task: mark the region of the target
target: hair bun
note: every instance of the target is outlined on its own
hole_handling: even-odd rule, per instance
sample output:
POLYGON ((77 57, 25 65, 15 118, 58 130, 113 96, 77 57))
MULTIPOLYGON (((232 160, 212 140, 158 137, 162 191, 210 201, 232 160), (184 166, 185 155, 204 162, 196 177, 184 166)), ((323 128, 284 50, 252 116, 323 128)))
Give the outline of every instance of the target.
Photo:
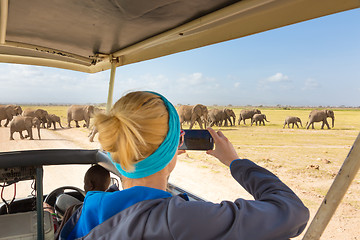
POLYGON ((110 152, 113 160, 121 165, 123 169, 132 170, 135 163, 140 161, 154 152, 163 141, 166 136, 168 129, 168 117, 166 107, 161 99, 152 93, 146 92, 132 92, 123 97, 116 102, 108 114, 100 114, 95 117, 95 125, 99 132, 99 140, 104 150, 110 152))

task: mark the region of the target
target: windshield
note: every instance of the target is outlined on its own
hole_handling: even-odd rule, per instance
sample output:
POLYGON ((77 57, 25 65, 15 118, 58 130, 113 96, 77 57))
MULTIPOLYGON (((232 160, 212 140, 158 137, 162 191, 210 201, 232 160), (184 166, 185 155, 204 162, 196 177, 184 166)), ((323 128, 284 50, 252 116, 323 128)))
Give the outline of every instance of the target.
MULTIPOLYGON (((221 129, 234 145, 240 157, 249 159, 271 170, 293 189, 310 210, 313 217, 360 131, 360 89, 359 80, 360 32, 353 30, 358 28, 360 11, 357 9, 235 40, 119 68, 115 79, 114 102, 130 90, 149 90, 159 92, 165 96, 176 106, 202 104, 207 106, 208 110, 228 108, 235 112, 226 125, 212 125, 215 130, 221 129), (266 115, 266 121, 253 122, 249 119, 241 119, 241 110, 257 109, 266 115), (308 125, 309 115, 312 110, 330 110, 334 113, 326 117, 326 121, 308 125), (298 117, 301 121, 285 122, 288 116, 298 117)), ((92 135, 94 116, 97 112, 105 111, 109 84, 110 71, 88 74, 52 68, 1 63, 0 67, 2 74, 0 78, 0 103, 4 108, 9 105, 21 106, 22 114, 41 109, 53 117, 40 118, 38 128, 31 127, 33 140, 29 140, 28 131, 21 131, 25 139, 16 131, 12 134, 6 117, 1 118, 0 137, 0 152, 46 149, 102 149, 97 134, 92 135), (78 112, 82 114, 77 124, 75 120, 78 112)), ((250 198, 249 194, 235 183, 227 169, 214 158, 201 151, 189 151, 180 156, 170 181, 210 201, 233 200, 238 197, 250 198)), ((356 239, 360 222, 359 214, 360 208, 360 174, 358 173, 339 209, 324 234, 324 239, 356 239)), ((44 166, 44 192, 48 193, 59 186, 69 185, 83 188, 84 174, 90 165, 72 165, 68 166, 44 166)), ((17 184, 16 196, 27 196, 31 194, 32 180, 17 184)), ((10 200, 13 195, 12 188, 6 188, 5 198, 10 200)), ((184 123, 183 128, 189 128, 190 123, 184 123)), ((201 128, 198 122, 194 128, 201 128)))

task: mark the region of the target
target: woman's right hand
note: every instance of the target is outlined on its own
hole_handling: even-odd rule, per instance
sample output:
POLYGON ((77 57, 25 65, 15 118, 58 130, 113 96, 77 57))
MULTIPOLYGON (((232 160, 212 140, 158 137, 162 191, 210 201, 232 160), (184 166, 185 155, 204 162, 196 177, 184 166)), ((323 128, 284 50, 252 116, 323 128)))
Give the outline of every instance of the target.
POLYGON ((239 159, 238 155, 235 150, 235 149, 232 144, 224 135, 220 130, 216 132, 216 131, 211 128, 207 128, 207 129, 213 137, 215 145, 215 149, 213 150, 208 150, 206 153, 213 156, 217 158, 224 164, 228 166, 230 166, 231 162, 236 159, 239 159))

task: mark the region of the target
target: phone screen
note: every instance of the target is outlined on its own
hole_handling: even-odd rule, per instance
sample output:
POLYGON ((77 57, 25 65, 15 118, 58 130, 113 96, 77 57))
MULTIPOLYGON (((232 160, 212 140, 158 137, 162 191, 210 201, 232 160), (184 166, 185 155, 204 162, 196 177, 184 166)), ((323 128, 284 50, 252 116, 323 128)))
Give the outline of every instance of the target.
POLYGON ((208 130, 184 130, 185 134, 184 136, 184 140, 183 144, 179 147, 179 149, 184 150, 212 150, 214 145, 212 136, 211 135, 208 130))

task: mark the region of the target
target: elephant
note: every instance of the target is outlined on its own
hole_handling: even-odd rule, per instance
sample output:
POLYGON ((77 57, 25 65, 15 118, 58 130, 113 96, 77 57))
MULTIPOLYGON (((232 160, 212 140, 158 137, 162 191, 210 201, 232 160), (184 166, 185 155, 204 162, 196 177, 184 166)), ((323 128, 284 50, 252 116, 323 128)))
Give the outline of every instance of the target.
POLYGON ((225 126, 228 126, 227 120, 228 121, 229 119, 231 127, 234 123, 235 126, 235 119, 236 117, 234 112, 233 111, 233 110, 226 108, 225 108, 221 110, 219 109, 211 109, 208 113, 208 121, 210 125, 211 128, 213 125, 222 126, 223 121, 225 121, 225 126), (231 121, 231 117, 233 118, 233 122, 231 121))
POLYGON ((30 117, 35 118, 35 117, 39 119, 41 124, 43 128, 46 128, 45 125, 47 123, 47 119, 48 113, 46 110, 40 109, 32 110, 34 109, 26 109, 22 112, 22 116, 26 116, 30 117))
POLYGON ((312 129, 314 129, 314 122, 322 122, 321 130, 322 128, 323 130, 325 123, 329 130, 330 128, 330 127, 327 121, 328 116, 329 117, 332 118, 332 129, 334 126, 334 119, 335 121, 334 113, 332 110, 328 110, 324 109, 326 110, 313 110, 309 115, 309 119, 306 125, 306 129, 309 129, 310 125, 312 125, 312 129))
POLYGON ((97 128, 94 126, 88 136, 89 137, 89 141, 92 142, 94 142, 94 138, 95 136, 98 132, 97 128))
POLYGON ((90 118, 92 118, 94 114, 95 109, 94 106, 90 105, 83 105, 85 106, 79 105, 72 105, 68 108, 67 115, 68 126, 70 129, 71 125, 71 121, 75 121, 77 129, 79 126, 78 121, 80 121, 84 120, 85 122, 84 127, 85 127, 89 128, 90 124, 90 118))
POLYGON ((59 123, 60 127, 63 128, 64 128, 61 124, 60 117, 54 114, 48 114, 47 117, 47 128, 50 128, 53 123, 54 130, 56 130, 56 122, 59 123))
MULTIPOLYGON (((95 126, 93 126, 88 136, 89 137, 89 141, 92 142, 94 142, 94 138, 95 136, 98 132, 98 131, 95 126)), ((101 114, 105 114, 106 110, 105 112, 105 109, 101 109, 96 107, 94 109, 94 115, 101 114)))
POLYGON ((13 106, 15 105, 5 105, 7 106, 1 105, 0 108, 0 128, 1 126, 1 122, 2 120, 6 120, 6 122, 4 126, 6 127, 13 118, 13 117, 17 115, 17 113, 14 107, 13 106))
POLYGON ((270 122, 266 119, 266 115, 264 114, 254 114, 251 121, 251 127, 255 121, 257 127, 259 121, 259 126, 260 126, 262 122, 265 127, 265 121, 268 122, 270 122))
POLYGON ((246 126, 245 120, 248 119, 252 119, 255 113, 256 114, 261 114, 261 111, 257 109, 250 109, 252 110, 246 109, 242 109, 244 110, 241 110, 238 122, 238 124, 239 126, 242 119, 244 123, 246 126))
POLYGON ((283 128, 285 128, 285 127, 287 124, 289 129, 290 128, 290 124, 292 124, 292 128, 294 128, 294 123, 297 127, 298 129, 299 127, 297 123, 298 122, 300 123, 301 127, 303 127, 302 124, 301 119, 299 117, 293 116, 289 116, 287 117, 286 117, 283 128))
POLYGON ((235 125, 236 116, 233 110, 231 109, 225 108, 223 111, 227 114, 228 118, 226 119, 225 120, 225 126, 227 126, 227 120, 229 120, 231 126, 235 125), (232 121, 231 122, 231 117, 234 120, 232 121))
POLYGON ((198 122, 201 129, 203 129, 202 122, 204 122, 204 126, 206 129, 206 125, 208 120, 208 110, 206 106, 201 104, 198 104, 194 106, 185 105, 181 105, 177 110, 180 119, 181 129, 182 127, 182 123, 188 121, 190 121, 190 130, 194 126, 195 122, 198 122))
POLYGON ((21 116, 15 116, 10 123, 10 140, 14 140, 13 136, 14 132, 19 132, 21 140, 22 139, 24 139, 24 135, 23 137, 22 132, 26 130, 28 134, 25 138, 30 136, 30 140, 34 140, 33 137, 32 126, 36 127, 38 130, 38 135, 39 139, 41 139, 40 132, 40 127, 41 123, 39 119, 37 117, 21 116))

